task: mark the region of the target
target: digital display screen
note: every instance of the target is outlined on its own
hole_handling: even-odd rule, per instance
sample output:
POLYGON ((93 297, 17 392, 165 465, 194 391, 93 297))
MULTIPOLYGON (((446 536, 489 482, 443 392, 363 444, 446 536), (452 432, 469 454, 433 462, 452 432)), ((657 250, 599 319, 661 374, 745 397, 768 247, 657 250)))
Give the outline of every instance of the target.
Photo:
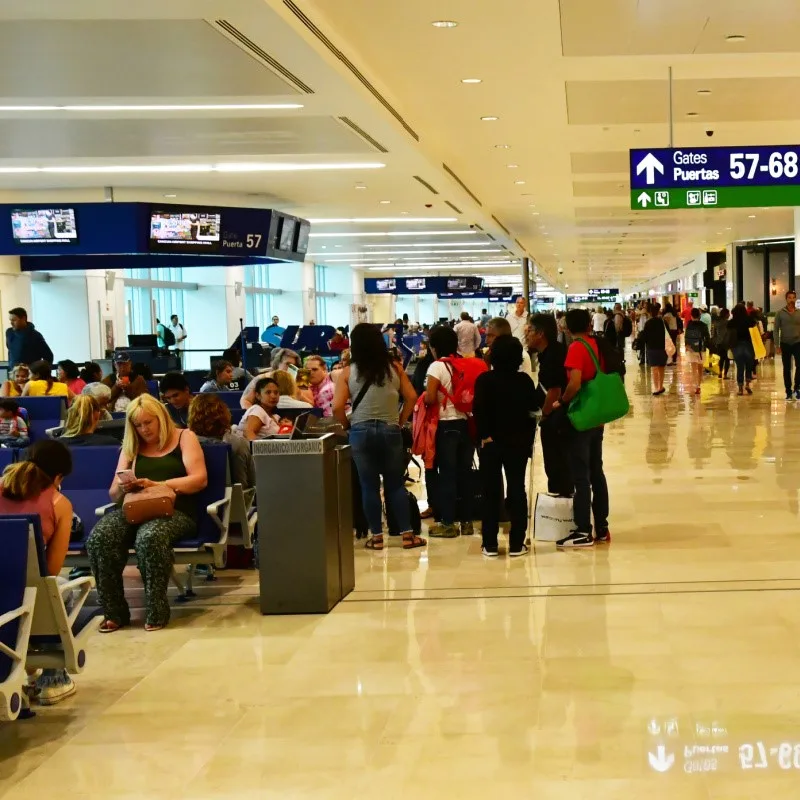
POLYGON ((489 300, 499 300, 510 299, 513 295, 513 287, 489 287, 489 300))
POLYGON ((221 213, 216 211, 170 210, 152 210, 150 222, 150 239, 151 249, 171 249, 179 245, 193 250, 205 248, 218 248, 221 237, 221 213))
POLYGON ((311 225, 308 221, 302 220, 297 227, 297 240, 294 251, 300 255, 306 255, 308 248, 311 225))
POLYGON ((426 287, 426 278, 410 278, 405 280, 406 290, 424 290, 426 287))
POLYGON ((15 209, 11 211, 11 217, 13 238, 18 242, 24 244, 76 243, 78 238, 75 212, 75 208, 48 208, 46 209, 15 209))
POLYGON ((447 278, 447 289, 452 290, 467 289, 467 278, 447 278))
POLYGON ((278 236, 278 249, 285 252, 293 252, 295 235, 296 221, 288 217, 282 218, 278 236))
POLYGON ((396 290, 396 279, 376 279, 376 287, 378 291, 392 291, 396 290))

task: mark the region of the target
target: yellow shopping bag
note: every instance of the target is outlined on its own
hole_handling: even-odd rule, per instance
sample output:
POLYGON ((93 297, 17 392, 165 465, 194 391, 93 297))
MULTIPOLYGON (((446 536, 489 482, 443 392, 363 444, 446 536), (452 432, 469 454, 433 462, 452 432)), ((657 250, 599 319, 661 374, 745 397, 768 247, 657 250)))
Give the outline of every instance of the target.
POLYGON ((708 370, 710 366, 710 354, 707 349, 703 351, 703 363, 704 369, 708 370))
POLYGON ((753 345, 755 358, 756 360, 760 360, 766 358, 766 349, 758 329, 756 326, 749 329, 753 345))
POLYGON ((711 356, 710 363, 710 369, 712 373, 716 376, 720 376, 720 356, 716 354, 711 356))

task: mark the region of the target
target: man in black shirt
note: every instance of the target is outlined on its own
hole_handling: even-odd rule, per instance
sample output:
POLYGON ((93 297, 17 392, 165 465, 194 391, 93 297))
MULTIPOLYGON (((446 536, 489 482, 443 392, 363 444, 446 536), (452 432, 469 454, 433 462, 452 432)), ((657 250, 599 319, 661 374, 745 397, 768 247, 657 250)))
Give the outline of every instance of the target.
POLYGON ((187 381, 182 373, 174 372, 169 372, 161 379, 159 388, 168 413, 178 428, 188 428, 188 416, 192 395, 187 381))
POLYGON ((569 429, 564 408, 553 409, 553 404, 560 399, 566 385, 566 371, 564 365, 566 357, 566 348, 558 339, 558 330, 554 315, 543 313, 532 316, 527 333, 527 344, 538 352, 539 366, 538 381, 538 392, 542 410, 540 433, 544 466, 548 481, 548 493, 571 498, 574 490, 567 454, 567 438, 569 429))

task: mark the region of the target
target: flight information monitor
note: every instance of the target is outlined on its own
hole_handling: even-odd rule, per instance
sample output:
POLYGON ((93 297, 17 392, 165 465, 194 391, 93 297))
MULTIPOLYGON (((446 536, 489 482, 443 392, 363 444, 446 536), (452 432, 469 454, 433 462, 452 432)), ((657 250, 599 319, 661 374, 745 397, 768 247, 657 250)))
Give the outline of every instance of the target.
POLYGON ((215 211, 186 209, 182 210, 159 210, 155 209, 151 211, 150 226, 150 250, 169 251, 182 250, 186 252, 195 252, 218 249, 221 238, 221 212, 215 211))

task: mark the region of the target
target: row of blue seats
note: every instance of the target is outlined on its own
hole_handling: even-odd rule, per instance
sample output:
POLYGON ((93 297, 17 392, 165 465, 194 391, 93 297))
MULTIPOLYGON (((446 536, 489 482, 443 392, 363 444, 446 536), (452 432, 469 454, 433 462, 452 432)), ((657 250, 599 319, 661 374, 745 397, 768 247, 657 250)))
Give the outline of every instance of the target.
POLYGON ((0 517, 0 720, 15 720, 23 710, 23 689, 27 669, 65 669, 72 674, 79 674, 86 666, 86 641, 99 625, 101 609, 84 605, 96 583, 90 575, 63 583, 48 574, 43 536, 36 516, 0 517), (69 595, 73 601, 68 611, 65 600, 69 595))

